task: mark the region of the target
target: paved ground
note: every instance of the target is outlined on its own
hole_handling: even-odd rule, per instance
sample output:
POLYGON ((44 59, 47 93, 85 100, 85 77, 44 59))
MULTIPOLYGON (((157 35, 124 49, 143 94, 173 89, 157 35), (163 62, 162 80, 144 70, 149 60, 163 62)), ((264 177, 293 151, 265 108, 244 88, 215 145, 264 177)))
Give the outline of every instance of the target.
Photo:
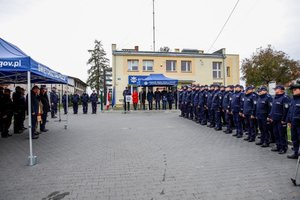
POLYGON ((282 199, 300 199, 300 189, 292 185, 290 178, 294 173, 296 161, 286 159, 286 155, 279 155, 270 151, 270 148, 264 149, 244 141, 199 125, 189 120, 179 118, 177 112, 165 112, 133 112, 125 115, 118 112, 70 116, 69 129, 65 131, 63 127, 64 122, 58 123, 50 120, 49 125, 50 131, 34 141, 34 154, 38 156, 39 163, 32 167, 25 166, 28 153, 28 141, 25 134, 14 136, 8 139, 0 139, 0 199, 7 200, 27 199, 31 200, 70 199, 137 200, 216 200, 223 199, 230 200, 253 199, 257 200, 282 199))

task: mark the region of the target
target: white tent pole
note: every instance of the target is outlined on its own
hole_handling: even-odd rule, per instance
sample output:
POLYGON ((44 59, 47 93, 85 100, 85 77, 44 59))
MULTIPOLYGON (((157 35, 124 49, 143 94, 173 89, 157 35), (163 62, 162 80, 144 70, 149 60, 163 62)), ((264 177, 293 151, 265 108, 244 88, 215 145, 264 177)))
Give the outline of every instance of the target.
POLYGON ((27 78, 28 98, 28 124, 29 142, 29 146, 30 150, 28 160, 28 165, 31 166, 35 165, 36 163, 36 158, 37 157, 33 156, 32 139, 32 117, 31 98, 31 73, 29 70, 27 73, 27 78))
POLYGON ((68 91, 68 84, 66 90, 67 91, 66 94, 66 110, 67 108, 66 120, 65 129, 67 129, 68 125, 68 116, 69 112, 68 105, 68 99, 69 101, 68 97, 69 99, 68 93, 69 89, 68 91))

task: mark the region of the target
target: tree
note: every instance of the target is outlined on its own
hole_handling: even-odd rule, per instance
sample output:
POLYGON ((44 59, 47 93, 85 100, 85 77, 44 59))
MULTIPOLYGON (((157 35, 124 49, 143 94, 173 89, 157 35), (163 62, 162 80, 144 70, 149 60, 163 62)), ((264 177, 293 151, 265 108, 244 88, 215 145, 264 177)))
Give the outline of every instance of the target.
POLYGON ((106 58, 106 53, 101 42, 101 41, 96 40, 94 41, 95 45, 93 50, 88 50, 89 54, 90 52, 90 57, 86 65, 90 65, 90 67, 88 70, 88 78, 87 83, 91 88, 96 90, 98 95, 99 95, 99 90, 101 89, 105 89, 105 69, 109 68, 109 60, 110 59, 106 58))
POLYGON ((262 47, 258 48, 254 54, 249 58, 244 59, 242 62, 242 72, 243 74, 242 79, 245 80, 247 85, 256 85, 254 86, 263 85, 267 85, 269 82, 274 81, 279 84, 286 84, 300 76, 300 66, 299 62, 290 59, 288 55, 282 51, 278 51, 273 49, 270 44, 268 47, 264 49, 262 47))

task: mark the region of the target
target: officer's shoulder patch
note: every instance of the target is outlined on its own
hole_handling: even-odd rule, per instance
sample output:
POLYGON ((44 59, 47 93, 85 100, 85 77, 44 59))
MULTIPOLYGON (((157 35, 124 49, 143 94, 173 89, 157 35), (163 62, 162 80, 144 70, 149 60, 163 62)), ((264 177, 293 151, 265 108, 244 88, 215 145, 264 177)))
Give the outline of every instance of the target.
POLYGON ((287 108, 289 107, 289 104, 286 103, 285 105, 284 103, 284 107, 287 108))

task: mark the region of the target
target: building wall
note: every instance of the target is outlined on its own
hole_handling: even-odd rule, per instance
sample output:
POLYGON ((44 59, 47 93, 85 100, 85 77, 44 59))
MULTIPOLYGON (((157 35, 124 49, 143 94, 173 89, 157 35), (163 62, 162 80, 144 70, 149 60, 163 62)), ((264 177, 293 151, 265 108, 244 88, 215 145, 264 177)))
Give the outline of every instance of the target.
POLYGON ((218 56, 214 57, 178 56, 170 56, 136 55, 113 55, 112 63, 113 65, 113 83, 115 87, 116 100, 116 104, 123 104, 123 98, 122 93, 125 87, 128 86, 128 76, 133 75, 142 75, 146 76, 152 73, 159 73, 163 74, 168 77, 178 79, 179 81, 179 88, 181 84, 194 83, 200 84, 202 85, 207 84, 218 83, 227 85, 231 84, 235 84, 239 83, 240 76, 239 75, 239 55, 226 55, 225 62, 225 69, 223 64, 224 60, 222 57, 218 56), (221 68, 221 78, 217 79, 213 79, 213 62, 218 62, 222 63, 221 68), (176 60, 176 72, 170 72, 166 71, 166 60, 176 60), (138 71, 128 71, 128 60, 139 60, 138 71), (143 60, 154 60, 153 71, 143 71, 143 60), (191 61, 191 72, 181 72, 181 61, 191 61), (227 78, 226 71, 227 67, 230 67, 230 76, 227 78), (226 76, 224 81, 224 75, 226 76))

